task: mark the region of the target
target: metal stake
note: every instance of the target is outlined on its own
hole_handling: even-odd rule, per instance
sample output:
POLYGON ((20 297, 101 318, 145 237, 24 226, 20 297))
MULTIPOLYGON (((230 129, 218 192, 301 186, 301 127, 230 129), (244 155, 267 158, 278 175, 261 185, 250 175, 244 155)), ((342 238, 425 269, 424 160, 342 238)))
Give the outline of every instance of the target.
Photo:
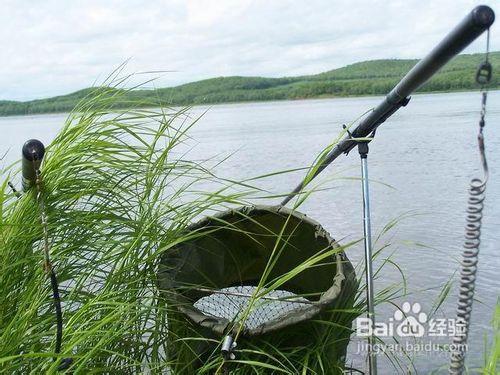
POLYGON ((369 370, 371 375, 377 375, 377 365, 376 354, 374 353, 375 343, 375 338, 373 331, 375 325, 374 302, 373 278, 372 257, 372 246, 371 233, 370 210, 369 191, 368 170, 368 163, 367 158, 369 149, 367 141, 358 141, 358 149, 361 160, 362 186, 363 198, 363 219, 364 237, 365 259, 365 271, 367 290, 367 305, 368 317, 371 321, 372 334, 368 336, 369 370))

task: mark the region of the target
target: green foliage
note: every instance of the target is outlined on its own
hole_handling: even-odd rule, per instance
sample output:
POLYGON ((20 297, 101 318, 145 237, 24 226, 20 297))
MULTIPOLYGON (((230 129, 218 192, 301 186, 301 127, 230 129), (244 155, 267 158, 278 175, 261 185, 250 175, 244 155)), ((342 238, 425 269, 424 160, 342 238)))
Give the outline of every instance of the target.
MULTIPOLYGON (((128 91, 118 100, 113 103, 114 108, 125 108, 131 101, 142 107, 151 106, 151 100, 171 105, 183 105, 254 101, 261 101, 326 97, 333 97, 371 95, 385 95, 419 60, 402 60, 388 59, 362 62, 315 75, 277 78, 249 77, 219 77, 186 84, 175 87, 156 90, 147 90, 141 89, 128 91)), ((459 55, 447 65, 418 91, 425 92, 467 90, 478 89, 474 79, 477 65, 485 58, 483 54, 459 55)), ((67 95, 25 102, 0 101, 0 116, 71 111, 80 99, 93 90, 102 90, 102 88, 89 88, 67 95)), ((493 66, 500 66, 500 51, 489 54, 493 66)), ((494 74, 491 87, 500 87, 500 79, 494 74)))
MULTIPOLYGON (((216 183, 214 193, 194 193, 200 183, 214 180, 213 176, 203 165, 183 159, 184 151, 177 150, 193 120, 189 121, 182 110, 130 110, 111 113, 110 107, 126 93, 120 90, 103 89, 84 100, 70 116, 64 128, 47 149, 42 171, 42 196, 47 213, 51 257, 59 278, 64 314, 64 337, 61 358, 73 358, 72 373, 141 373, 147 365, 151 371, 159 373, 168 366, 165 337, 167 328, 165 307, 159 302, 156 284, 156 267, 160 254, 182 238, 185 227, 203 212, 238 200, 239 193, 230 194, 227 187, 216 183)), ((0 373, 54 373, 58 363, 52 360, 54 349, 55 319, 48 276, 43 269, 42 225, 36 189, 32 188, 19 199, 15 198, 5 183, 13 177, 8 170, 3 172, 0 188, 0 373)))
POLYGON ((500 369, 500 301, 497 301, 492 322, 493 333, 493 337, 491 339, 491 348, 486 347, 485 365, 481 372, 486 375, 494 374, 498 374, 500 369))
MULTIPOLYGON (((48 147, 42 169, 42 196, 47 213, 51 257, 59 279, 63 309, 64 333, 61 355, 54 354, 56 325, 49 279, 43 268, 43 232, 36 188, 17 199, 6 184, 16 175, 14 170, 3 170, 0 186, 0 373, 55 373, 62 358, 71 358, 73 362, 69 371, 76 374, 99 373, 167 373, 174 368, 167 344, 179 312, 162 298, 157 287, 157 270, 161 255, 196 234, 187 231, 188 225, 205 215, 237 205, 249 204, 244 200, 251 192, 263 193, 248 184, 217 179, 206 165, 186 160, 180 147, 186 139, 186 133, 193 123, 183 110, 164 108, 155 111, 131 109, 119 111, 114 109, 116 101, 122 101, 129 91, 103 88, 85 97, 70 115, 63 130, 48 147), (202 188, 208 181, 214 187, 210 193, 202 188)), ((354 308, 345 310, 340 306, 332 320, 318 322, 324 326, 317 334, 330 338, 328 342, 321 341, 307 347, 275 348, 272 342, 262 347, 242 347, 239 358, 234 365, 238 374, 257 373, 311 373, 310 368, 328 368, 336 363, 323 363, 321 354, 327 345, 335 351, 338 334, 345 340, 350 334, 349 322, 364 311, 362 291, 358 291, 354 308)), ((321 253, 269 284, 262 285, 261 291, 270 292, 281 285, 294 274, 323 262, 326 253, 321 253)), ((202 367, 207 373, 220 372, 221 358, 218 352, 202 367)), ((187 332, 183 340, 195 340, 195 336, 187 332)), ((215 341, 215 350, 221 345, 215 341)))
MULTIPOLYGON (((42 230, 39 207, 34 189, 17 199, 6 184, 16 175, 14 170, 3 171, 0 183, 0 373, 54 373, 61 358, 73 358, 70 373, 169 373, 173 366, 168 348, 169 324, 176 324, 176 315, 161 297, 156 284, 158 264, 162 254, 195 235, 187 232, 187 226, 208 213, 245 203, 249 193, 265 194, 247 184, 217 179, 205 164, 187 160, 183 149, 179 149, 186 139, 186 133, 194 122, 181 110, 166 108, 155 110, 137 110, 137 103, 131 101, 134 91, 104 87, 72 94, 84 98, 70 115, 64 128, 48 148, 42 170, 42 194, 47 211, 51 258, 59 277, 64 314, 64 334, 62 352, 54 362, 55 319, 49 280, 43 269, 42 230), (208 180, 214 187, 210 193, 202 189, 208 180), (130 106, 125 110, 116 110, 117 103, 130 106)), ((271 346, 239 348, 241 355, 235 362, 235 374, 261 373, 312 374, 311 368, 327 368, 332 364, 323 362, 321 354, 327 345, 335 346, 334 340, 291 350, 271 346)), ((321 321, 324 336, 350 328, 346 324, 365 311, 364 289, 359 289, 353 308, 346 311, 343 306, 332 320, 321 321)), ((387 286, 376 293, 376 303, 391 303, 407 291, 403 271, 402 281, 387 286)), ((293 274, 322 262, 323 253, 268 284, 261 284, 262 291, 269 292, 283 284, 293 274)), ((390 246, 376 242, 376 256, 382 262, 374 275, 379 278, 383 267, 398 266, 382 253, 390 246)), ((206 374, 221 368, 221 359, 218 353, 203 365, 206 374)), ((150 99, 142 98, 141 103, 148 107, 159 106, 151 92, 150 99)), ((311 190, 297 197, 294 208, 298 207, 309 195, 311 190)), ((389 358, 396 369, 407 367, 396 358, 389 358)), ((487 368, 498 358, 498 341, 487 368)), ((385 227, 382 235, 397 225, 398 218, 385 227)), ((197 338, 188 332, 182 339, 189 341, 197 338)), ((316 168, 327 148, 309 170, 316 168)), ((358 266, 358 277, 363 275, 363 268, 358 266)), ((213 342, 217 349, 221 342, 213 342)))

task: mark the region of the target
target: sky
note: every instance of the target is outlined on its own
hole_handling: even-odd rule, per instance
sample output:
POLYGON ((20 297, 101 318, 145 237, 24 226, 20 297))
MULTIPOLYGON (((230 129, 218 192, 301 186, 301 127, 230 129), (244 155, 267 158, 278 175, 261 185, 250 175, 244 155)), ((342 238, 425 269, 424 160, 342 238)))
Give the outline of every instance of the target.
MULTIPOLYGON (((309 0, 305 1, 267 0, 165 0, 73 1, 61 0, 0 0, 1 7, 0 18, 0 100, 27 100, 65 94, 103 82, 115 68, 126 62, 125 73, 136 73, 129 84, 141 83, 153 78, 145 87, 166 87, 211 77, 235 75, 276 77, 318 73, 360 61, 385 58, 421 58, 456 24, 477 4, 488 4, 500 14, 499 0, 385 0, 379 1, 309 0)), ((500 29, 498 20, 492 29, 491 50, 500 50, 500 29)), ((465 49, 465 53, 484 52, 485 37, 465 49)))

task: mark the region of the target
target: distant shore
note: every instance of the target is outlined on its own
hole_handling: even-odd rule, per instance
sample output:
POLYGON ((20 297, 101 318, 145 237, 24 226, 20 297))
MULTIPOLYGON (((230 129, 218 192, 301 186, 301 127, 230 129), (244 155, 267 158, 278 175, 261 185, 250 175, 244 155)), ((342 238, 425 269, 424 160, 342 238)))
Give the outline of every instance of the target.
MULTIPOLYGON (((133 90, 114 87, 100 87, 88 88, 66 95, 23 102, 15 101, 0 101, 0 116, 45 114, 69 112, 100 94, 107 99, 106 108, 117 109, 136 107, 140 108, 166 106, 178 107, 254 102, 332 98, 343 98, 386 95, 415 64, 418 60, 401 60, 387 59, 361 62, 315 75, 276 78, 235 76, 213 78, 173 87, 152 90, 138 89, 133 90)), ((448 64, 429 81, 419 89, 418 93, 443 93, 479 90, 475 78, 476 69, 480 61, 485 58, 483 54, 460 55, 448 64)), ((489 59, 493 66, 500 66, 500 51, 490 53, 489 59)), ((500 75, 494 75, 489 89, 500 89, 500 75)))
MULTIPOLYGON (((276 102, 274 103, 300 101, 338 99, 383 97, 383 94, 372 94, 370 95, 356 95, 342 96, 324 95, 316 97, 299 98, 289 99, 262 100, 244 101, 221 102, 213 103, 200 103, 189 105, 169 105, 172 107, 202 107, 211 106, 245 104, 271 103, 276 102)), ((464 90, 442 91, 416 92, 411 96, 428 95, 449 94, 454 93, 477 92, 481 89, 462 89, 464 90)), ((0 115, 0 118, 45 115, 53 115, 69 113, 71 110, 66 111, 62 110, 62 111, 47 112, 0 115)), ((158 108, 158 106, 143 106, 135 108, 148 109, 158 108)), ((498 87, 489 89, 489 91, 499 91, 500 87, 498 87)), ((124 107, 116 107, 117 110, 126 108, 124 107)), ((167 103, 163 106, 169 106, 167 103)))

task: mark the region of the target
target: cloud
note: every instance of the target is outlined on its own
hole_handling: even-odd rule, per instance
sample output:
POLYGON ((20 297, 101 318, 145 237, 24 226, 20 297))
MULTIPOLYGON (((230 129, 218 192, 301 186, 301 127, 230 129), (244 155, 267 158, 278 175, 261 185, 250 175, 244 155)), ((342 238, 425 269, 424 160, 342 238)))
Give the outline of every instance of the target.
MULTIPOLYGON (((429 1, 407 0, 365 1, 328 0, 288 1, 238 0, 154 1, 123 0, 119 1, 24 1, 4 0, 0 20, 2 70, 0 74, 0 99, 24 100, 67 93, 103 81, 114 68, 129 58, 128 72, 169 70, 156 82, 155 86, 169 86, 200 79, 225 75, 246 75, 277 76, 318 73, 358 61, 379 58, 415 58, 424 56, 478 1, 458 0, 429 1)), ((478 52, 484 50, 484 43, 476 43, 465 52, 478 52)), ((493 29, 492 50, 500 49, 500 40, 493 29)), ((494 0, 480 2, 494 4, 494 0)))

